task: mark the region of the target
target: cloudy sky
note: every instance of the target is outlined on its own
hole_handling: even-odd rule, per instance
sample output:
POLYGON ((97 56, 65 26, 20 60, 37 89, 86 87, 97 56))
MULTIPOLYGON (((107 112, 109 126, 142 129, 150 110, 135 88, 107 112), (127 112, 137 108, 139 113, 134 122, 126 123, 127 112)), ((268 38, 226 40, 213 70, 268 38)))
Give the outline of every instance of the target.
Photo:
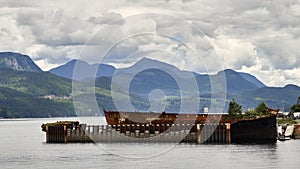
POLYGON ((46 0, 40 1, 28 0, 24 1, 8 0, 0 0, 0 50, 18 52, 29 55, 45 71, 76 58, 82 59, 91 63, 103 62, 119 67, 126 67, 143 57, 147 57, 170 63, 184 70, 192 70, 201 73, 213 73, 222 69, 228 68, 253 74, 266 84, 270 86, 283 86, 290 83, 300 85, 300 0, 233 0, 229 1, 219 0, 146 0, 108 0, 94 1, 74 0, 66 1, 46 0))

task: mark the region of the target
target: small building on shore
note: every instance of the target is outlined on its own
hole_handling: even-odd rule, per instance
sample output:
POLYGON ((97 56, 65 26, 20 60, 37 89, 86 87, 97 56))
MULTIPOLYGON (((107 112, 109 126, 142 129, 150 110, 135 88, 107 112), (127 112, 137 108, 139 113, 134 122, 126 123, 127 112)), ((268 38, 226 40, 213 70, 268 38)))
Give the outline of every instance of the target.
POLYGON ((300 112, 294 112, 293 115, 295 119, 299 119, 300 117, 300 112))

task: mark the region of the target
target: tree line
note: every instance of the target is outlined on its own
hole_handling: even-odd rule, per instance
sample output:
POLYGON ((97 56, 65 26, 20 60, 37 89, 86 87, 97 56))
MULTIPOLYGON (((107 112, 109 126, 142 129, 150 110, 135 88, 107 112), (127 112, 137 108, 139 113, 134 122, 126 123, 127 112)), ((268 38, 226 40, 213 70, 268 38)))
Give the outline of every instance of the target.
MULTIPOLYGON (((231 99, 229 103, 228 113, 228 117, 232 119, 241 118, 253 118, 259 116, 265 116, 269 115, 268 108, 268 106, 263 102, 259 103, 259 105, 252 110, 246 110, 243 114, 242 110, 242 106, 237 103, 234 99, 231 99)), ((290 113, 292 114, 296 112, 300 112, 300 97, 299 95, 297 103, 291 106, 291 111, 290 113)))

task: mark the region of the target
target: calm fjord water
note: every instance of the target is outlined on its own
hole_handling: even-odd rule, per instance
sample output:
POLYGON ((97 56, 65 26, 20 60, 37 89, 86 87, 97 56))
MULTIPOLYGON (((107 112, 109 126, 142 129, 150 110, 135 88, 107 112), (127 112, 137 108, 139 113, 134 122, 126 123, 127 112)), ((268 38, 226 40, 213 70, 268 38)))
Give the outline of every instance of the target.
MULTIPOLYGON (((91 144, 45 144, 45 133, 41 131, 40 124, 48 122, 54 122, 60 120, 76 120, 76 118, 53 118, 49 119, 26 119, 6 120, 0 119, 0 169, 13 168, 81 168, 127 168, 125 169, 135 168, 214 168, 300 168, 300 140, 294 140, 283 142, 277 142, 276 144, 254 145, 238 145, 234 144, 228 145, 207 145, 185 144, 180 144, 174 147, 173 145, 167 146, 163 144, 132 144, 128 143, 120 144, 111 144, 101 145, 112 149, 116 149, 109 152, 102 149, 99 145, 91 144), (153 151, 158 151, 161 149, 160 155, 142 158, 127 158, 119 154, 126 154, 131 157, 139 157, 138 150, 146 151, 144 155, 153 151), (164 147, 170 147, 170 151, 164 152, 164 147), (119 153, 117 156, 115 152, 119 153)), ((87 122, 89 124, 96 124, 103 123, 103 119, 95 118, 81 118, 78 120, 87 122)))

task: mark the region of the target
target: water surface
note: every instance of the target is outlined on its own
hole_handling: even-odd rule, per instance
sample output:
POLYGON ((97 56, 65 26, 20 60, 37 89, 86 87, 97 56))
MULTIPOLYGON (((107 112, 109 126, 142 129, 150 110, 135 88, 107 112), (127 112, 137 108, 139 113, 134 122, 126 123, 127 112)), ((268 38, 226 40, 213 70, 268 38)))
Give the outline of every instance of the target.
MULTIPOLYGON (((172 144, 135 144, 131 143, 113 144, 101 144, 99 145, 91 143, 85 144, 45 144, 45 133, 41 131, 40 124, 48 122, 54 122, 58 120, 79 120, 76 118, 52 118, 48 119, 32 119, 0 120, 0 169, 13 168, 73 168, 77 167, 84 168, 127 168, 125 169, 137 168, 224 168, 300 168, 300 140, 292 140, 284 142, 277 142, 276 144, 254 145, 238 145, 234 144, 226 145, 207 145, 185 144, 174 145, 172 144)), ((103 119, 97 118, 80 118, 80 122, 85 122, 89 124, 95 124, 104 123, 103 119)))

